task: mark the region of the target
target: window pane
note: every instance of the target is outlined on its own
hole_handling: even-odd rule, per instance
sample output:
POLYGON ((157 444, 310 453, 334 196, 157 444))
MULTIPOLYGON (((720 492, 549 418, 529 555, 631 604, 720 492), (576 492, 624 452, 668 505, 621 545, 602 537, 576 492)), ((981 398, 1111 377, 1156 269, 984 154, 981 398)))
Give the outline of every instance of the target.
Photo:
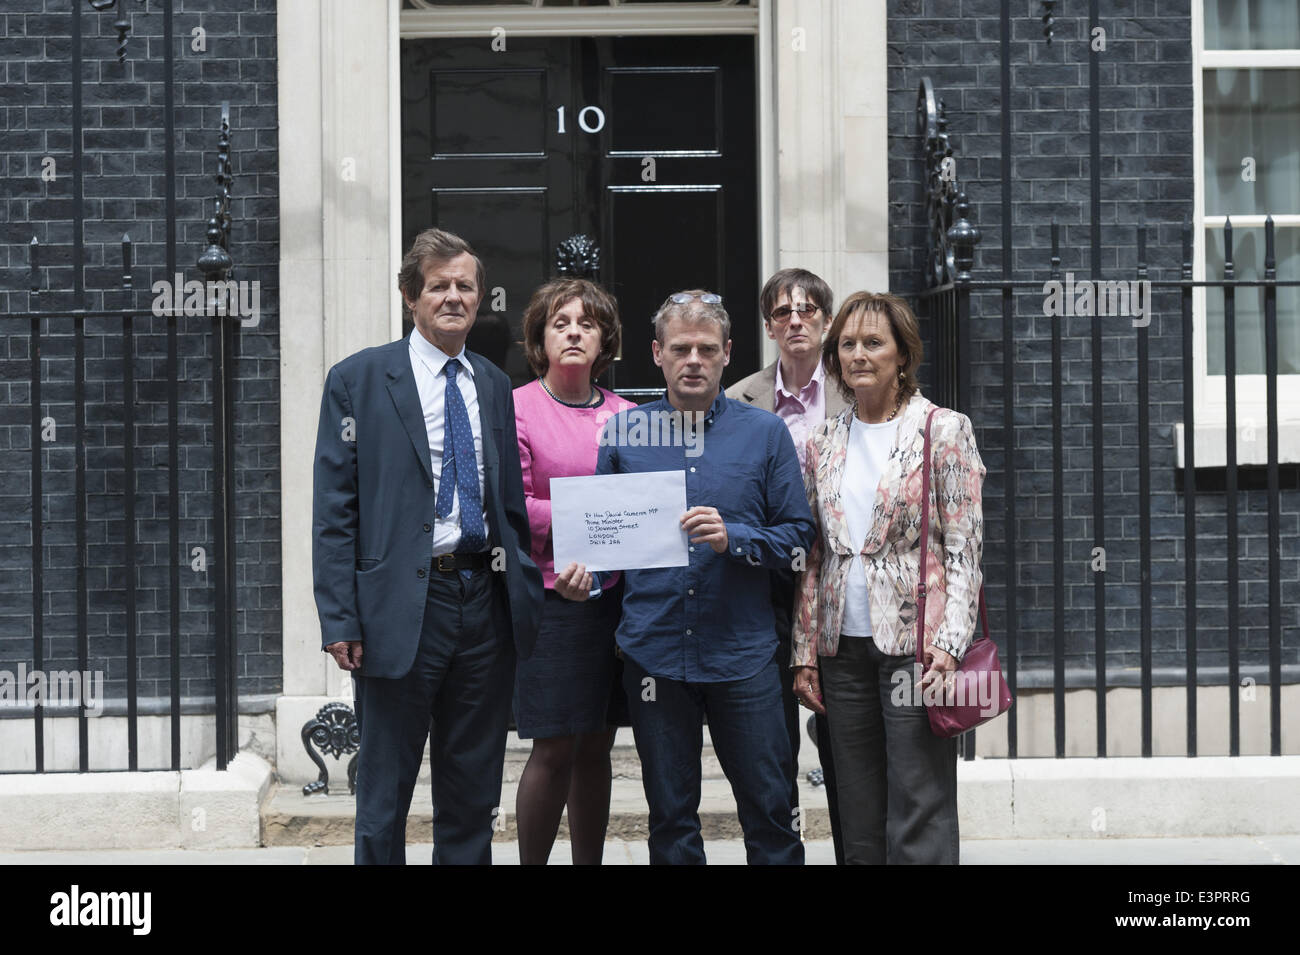
POLYGON ((1300 214, 1300 69, 1210 69, 1204 70, 1205 215, 1280 214, 1300 214))
MULTIPOLYGON (((1237 374, 1264 374, 1263 288, 1239 288, 1235 290, 1236 366, 1237 374)), ((1282 286, 1277 288, 1278 374, 1300 374, 1300 286, 1282 286)), ((1261 279, 1264 271, 1264 228, 1233 228, 1235 278, 1261 279)), ((1223 375, 1225 370, 1223 293, 1220 288, 1206 288, 1208 371, 1209 375, 1223 375)), ((1277 275, 1281 279, 1300 279, 1300 228, 1276 228, 1277 275)), ((1223 277, 1224 231, 1217 229, 1206 229, 1206 279, 1215 281, 1223 277)))
POLYGON ((1300 49, 1300 5, 1294 0, 1204 0, 1204 45, 1206 50, 1283 49, 1300 49))

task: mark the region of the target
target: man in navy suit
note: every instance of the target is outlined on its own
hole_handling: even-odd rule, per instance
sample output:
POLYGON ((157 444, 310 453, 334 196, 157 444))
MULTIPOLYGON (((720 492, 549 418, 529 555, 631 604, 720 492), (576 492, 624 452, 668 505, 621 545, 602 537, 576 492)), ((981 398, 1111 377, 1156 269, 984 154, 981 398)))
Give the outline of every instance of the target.
POLYGON ((500 794, 516 654, 531 655, 543 594, 542 575, 532 563, 510 380, 487 360, 463 347, 484 291, 483 265, 463 238, 433 228, 419 234, 403 260, 397 283, 416 326, 409 338, 356 353, 331 368, 325 383, 314 466, 313 578, 325 649, 352 677, 361 744, 358 762, 355 863, 404 864, 406 819, 426 740, 431 738, 434 864, 491 864, 490 845, 500 794))

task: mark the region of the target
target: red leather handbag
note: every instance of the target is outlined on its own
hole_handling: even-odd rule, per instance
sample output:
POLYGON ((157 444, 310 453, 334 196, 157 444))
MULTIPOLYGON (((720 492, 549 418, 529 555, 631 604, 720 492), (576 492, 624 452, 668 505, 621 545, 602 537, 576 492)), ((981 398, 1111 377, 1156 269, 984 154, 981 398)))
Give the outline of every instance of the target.
MULTIPOLYGON (((946 738, 958 736, 994 718, 1009 709, 1012 703, 1012 695, 1002 672, 997 646, 989 637, 982 584, 979 595, 979 615, 983 635, 977 635, 958 666, 951 688, 945 688, 942 701, 924 699, 931 728, 935 735, 946 738)), ((926 575, 928 547, 931 455, 931 420, 939 408, 935 407, 928 413, 924 433, 924 447, 921 550, 917 605, 918 609, 916 659, 923 668, 924 628, 926 609, 926 575)))

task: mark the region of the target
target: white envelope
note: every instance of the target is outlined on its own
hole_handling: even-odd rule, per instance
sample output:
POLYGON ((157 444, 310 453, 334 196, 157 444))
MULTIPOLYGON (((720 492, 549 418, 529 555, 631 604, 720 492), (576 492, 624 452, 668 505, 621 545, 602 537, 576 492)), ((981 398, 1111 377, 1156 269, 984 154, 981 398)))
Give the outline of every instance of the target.
POLYGON ((687 508, 684 470, 559 478, 550 480, 554 561, 557 572, 574 562, 585 565, 590 572, 684 566, 688 564, 688 536, 679 523, 687 508))

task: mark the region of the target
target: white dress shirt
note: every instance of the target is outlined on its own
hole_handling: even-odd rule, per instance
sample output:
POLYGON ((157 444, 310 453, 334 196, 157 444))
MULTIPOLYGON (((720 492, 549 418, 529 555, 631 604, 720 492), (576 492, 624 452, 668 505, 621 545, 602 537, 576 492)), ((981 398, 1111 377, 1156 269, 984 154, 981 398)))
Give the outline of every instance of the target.
MULTIPOLYGON (((859 551, 870 531, 876 494, 899 424, 899 420, 871 424, 863 422, 855 416, 851 423, 849 442, 841 484, 841 496, 850 537, 859 551)), ((839 632, 845 636, 868 637, 872 635, 867 582, 861 556, 855 553, 845 592, 843 621, 839 632)))
MULTIPOLYGON (((484 484, 485 480, 482 427, 473 371, 463 347, 455 357, 449 356, 430 342, 416 328, 409 337, 411 365, 424 416, 436 499, 442 476, 442 459, 446 413, 445 394, 448 381, 443 372, 447 361, 455 360, 461 364, 456 380, 466 408, 473 434, 480 499, 485 506, 484 484)), ((435 515, 432 548, 434 555, 454 552, 461 541, 459 490, 454 493, 451 514, 445 519, 435 515)), ((488 518, 484 510, 483 527, 488 530, 488 518)))

